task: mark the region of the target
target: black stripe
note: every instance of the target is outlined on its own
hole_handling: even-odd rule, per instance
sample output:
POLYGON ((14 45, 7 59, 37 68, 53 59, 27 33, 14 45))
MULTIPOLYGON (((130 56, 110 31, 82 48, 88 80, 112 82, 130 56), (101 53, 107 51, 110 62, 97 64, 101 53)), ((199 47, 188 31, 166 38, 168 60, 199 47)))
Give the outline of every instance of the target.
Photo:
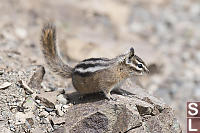
POLYGON ((86 59, 81 62, 90 61, 96 61, 100 60, 105 61, 110 61, 110 59, 104 58, 88 58, 90 59, 86 59))
POLYGON ((137 61, 142 62, 140 63, 144 64, 144 62, 141 58, 136 55, 135 56, 137 61))
POLYGON ((76 74, 82 77, 86 77, 91 75, 91 74, 95 72, 86 72, 82 73, 78 71, 75 71, 74 73, 76 76, 76 74))
POLYGON ((75 66, 75 69, 81 68, 86 69, 91 67, 102 66, 109 66, 109 64, 97 63, 93 64, 77 64, 79 65, 75 66))

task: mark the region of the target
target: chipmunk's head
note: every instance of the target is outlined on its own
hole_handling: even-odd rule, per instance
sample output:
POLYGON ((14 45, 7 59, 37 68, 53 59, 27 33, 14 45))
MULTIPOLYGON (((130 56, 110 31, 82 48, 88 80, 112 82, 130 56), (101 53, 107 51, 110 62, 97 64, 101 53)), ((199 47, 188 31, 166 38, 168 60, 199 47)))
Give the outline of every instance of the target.
POLYGON ((143 75, 144 73, 148 73, 149 71, 146 65, 142 59, 136 55, 135 54, 134 50, 132 47, 129 52, 126 56, 125 60, 125 64, 129 67, 130 71, 131 74, 136 75, 143 75))

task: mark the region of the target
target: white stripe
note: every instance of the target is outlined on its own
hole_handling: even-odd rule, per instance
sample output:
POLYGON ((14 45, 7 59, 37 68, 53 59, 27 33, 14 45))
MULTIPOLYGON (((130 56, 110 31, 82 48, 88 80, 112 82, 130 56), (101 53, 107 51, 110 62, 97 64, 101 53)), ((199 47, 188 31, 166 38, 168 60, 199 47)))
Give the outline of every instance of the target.
POLYGON ((82 73, 91 72, 95 72, 96 71, 105 69, 109 67, 110 66, 96 66, 94 67, 90 67, 86 69, 81 68, 75 69, 75 73, 76 71, 82 73))

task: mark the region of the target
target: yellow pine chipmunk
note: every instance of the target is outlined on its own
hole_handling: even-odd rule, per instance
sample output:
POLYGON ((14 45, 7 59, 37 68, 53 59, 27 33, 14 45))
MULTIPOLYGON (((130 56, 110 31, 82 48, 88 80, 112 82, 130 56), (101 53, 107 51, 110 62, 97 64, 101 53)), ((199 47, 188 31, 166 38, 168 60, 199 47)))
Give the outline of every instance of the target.
POLYGON ((56 28, 54 24, 45 24, 42 30, 41 41, 42 50, 46 61, 51 70, 59 75, 60 75, 65 78, 70 78, 72 79, 72 83, 75 89, 82 94, 86 94, 91 93, 103 91, 107 99, 112 99, 110 92, 117 87, 125 80, 133 75, 141 75, 145 73, 150 72, 149 71, 146 65, 143 60, 136 55, 133 48, 130 48, 130 51, 128 53, 120 55, 112 59, 104 58, 92 58, 86 59, 82 61, 73 68, 63 62, 58 53, 56 43, 56 28))

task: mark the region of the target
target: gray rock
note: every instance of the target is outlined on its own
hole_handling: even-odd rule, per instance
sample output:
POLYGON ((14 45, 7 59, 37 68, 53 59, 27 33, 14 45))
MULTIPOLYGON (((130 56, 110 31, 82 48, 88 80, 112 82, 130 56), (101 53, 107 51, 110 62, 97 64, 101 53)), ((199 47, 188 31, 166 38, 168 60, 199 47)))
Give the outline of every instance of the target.
POLYGON ((140 88, 133 88, 131 93, 123 90, 119 92, 125 91, 123 92, 128 94, 123 96, 122 95, 112 94, 112 96, 118 100, 114 101, 109 101, 101 98, 104 96, 100 94, 93 94, 84 98, 80 100, 74 99, 74 102, 72 96, 72 102, 77 103, 67 109, 69 110, 64 114, 65 121, 64 128, 69 130, 70 133, 91 132, 134 132, 168 132, 179 133, 181 132, 181 128, 174 115, 172 109, 160 100, 150 95, 140 88))
POLYGON ((0 85, 0 91, 2 89, 6 89, 7 88, 11 85, 13 84, 9 82, 4 82, 4 83, 0 85))
POLYGON ((27 79, 26 79, 27 81, 26 82, 28 86, 32 89, 40 90, 42 87, 41 88, 41 83, 42 83, 45 72, 45 70, 43 66, 41 65, 34 65, 36 66, 32 66, 26 69, 27 79))
POLYGON ((39 104, 45 106, 47 108, 54 109, 55 107, 54 103, 53 103, 47 99, 43 97, 37 96, 36 95, 35 100, 41 101, 37 104, 39 104))
POLYGON ((65 95, 63 94, 59 94, 57 97, 58 102, 62 104, 67 104, 68 102, 68 100, 67 100, 65 95))
POLYGON ((20 84, 23 89, 24 87, 24 89, 27 95, 28 94, 33 94, 34 92, 27 84, 25 81, 21 80, 20 79, 19 84, 20 84))
POLYGON ((53 124, 56 125, 60 125, 65 123, 65 119, 62 117, 53 117, 52 120, 53 124))
POLYGON ((38 103, 39 104, 45 106, 47 108, 54 109, 55 107, 57 95, 60 93, 58 92, 54 91, 52 92, 42 92, 41 94, 37 94, 35 98, 35 99, 38 103))
POLYGON ((57 115, 62 116, 64 115, 64 112, 62 110, 62 105, 61 104, 59 105, 55 105, 57 115))

